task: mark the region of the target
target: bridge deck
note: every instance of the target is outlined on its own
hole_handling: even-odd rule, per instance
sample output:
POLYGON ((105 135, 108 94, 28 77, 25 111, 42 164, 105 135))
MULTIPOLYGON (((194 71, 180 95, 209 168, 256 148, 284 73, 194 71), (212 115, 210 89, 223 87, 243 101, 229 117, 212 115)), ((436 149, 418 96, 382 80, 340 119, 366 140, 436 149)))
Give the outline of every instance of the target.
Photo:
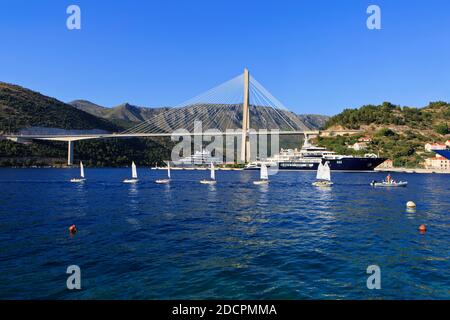
MULTIPOLYGON (((241 136, 242 131, 238 130, 232 130, 234 131, 218 132, 211 131, 209 132, 184 132, 182 131, 170 133, 146 133, 124 134, 116 133, 118 134, 98 134, 76 135, 7 135, 6 138, 12 140, 39 140, 62 141, 73 141, 95 139, 122 138, 134 138, 157 137, 186 136, 216 136, 220 135, 225 136, 241 136)), ((252 135, 259 135, 264 134, 271 135, 275 134, 282 135, 302 135, 306 134, 308 135, 319 134, 319 131, 287 131, 267 130, 251 131, 247 134, 252 135)))

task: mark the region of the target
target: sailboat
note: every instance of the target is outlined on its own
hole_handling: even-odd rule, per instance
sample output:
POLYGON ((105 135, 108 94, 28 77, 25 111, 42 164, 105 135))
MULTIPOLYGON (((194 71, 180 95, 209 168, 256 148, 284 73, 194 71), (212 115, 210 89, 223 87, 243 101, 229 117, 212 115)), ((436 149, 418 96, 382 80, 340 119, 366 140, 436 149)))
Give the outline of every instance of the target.
POLYGON ((72 182, 76 183, 83 182, 87 179, 85 179, 84 171, 84 167, 82 162, 80 160, 80 178, 73 178, 69 181, 72 182))
POLYGON ((318 167, 317 172, 316 179, 317 181, 313 183, 314 186, 323 187, 325 187, 333 185, 333 182, 331 182, 331 171, 328 162, 324 162, 326 163, 324 164, 321 162, 318 167))
POLYGON ((260 169, 260 180, 252 182, 256 185, 268 184, 269 180, 268 179, 268 169, 265 163, 262 163, 260 169))
POLYGON ((204 184, 208 184, 213 185, 211 184, 216 184, 215 175, 215 169, 214 164, 215 163, 211 162, 210 169, 210 180, 206 179, 201 180, 200 183, 204 184))
POLYGON ((159 184, 166 184, 170 183, 171 179, 170 164, 170 162, 168 162, 167 167, 167 174, 168 178, 166 179, 157 179, 155 182, 159 184))
POLYGON ((132 165, 132 179, 126 179, 122 182, 127 183, 135 183, 139 181, 137 175, 137 171, 136 166, 133 160, 132 165))

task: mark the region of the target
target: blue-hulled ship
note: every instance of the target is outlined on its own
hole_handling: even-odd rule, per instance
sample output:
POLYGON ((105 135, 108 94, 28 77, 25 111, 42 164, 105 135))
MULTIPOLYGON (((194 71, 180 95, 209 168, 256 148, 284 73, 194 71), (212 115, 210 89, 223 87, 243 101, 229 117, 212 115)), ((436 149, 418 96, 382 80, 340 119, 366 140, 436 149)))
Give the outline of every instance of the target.
POLYGON ((450 160, 450 150, 446 149, 448 150, 435 150, 433 151, 440 155, 449 160, 450 160))
POLYGON ((316 171, 320 163, 325 161, 329 163, 329 166, 332 171, 372 171, 379 165, 384 162, 387 158, 381 158, 374 154, 367 154, 364 156, 359 156, 339 155, 334 152, 330 151, 323 147, 316 146, 311 144, 307 140, 300 150, 294 149, 281 149, 280 153, 263 161, 255 161, 249 164, 245 168, 245 170, 258 170, 262 163, 269 167, 274 167, 278 166, 278 170, 307 170, 316 171))

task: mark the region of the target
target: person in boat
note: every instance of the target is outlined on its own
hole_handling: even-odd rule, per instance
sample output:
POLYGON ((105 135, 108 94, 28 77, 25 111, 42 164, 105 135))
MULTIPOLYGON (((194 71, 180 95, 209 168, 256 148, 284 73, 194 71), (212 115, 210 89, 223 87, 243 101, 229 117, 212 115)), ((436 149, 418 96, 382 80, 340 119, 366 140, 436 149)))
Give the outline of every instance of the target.
POLYGON ((390 184, 391 183, 393 182, 392 178, 390 174, 388 174, 386 178, 386 182, 390 184))

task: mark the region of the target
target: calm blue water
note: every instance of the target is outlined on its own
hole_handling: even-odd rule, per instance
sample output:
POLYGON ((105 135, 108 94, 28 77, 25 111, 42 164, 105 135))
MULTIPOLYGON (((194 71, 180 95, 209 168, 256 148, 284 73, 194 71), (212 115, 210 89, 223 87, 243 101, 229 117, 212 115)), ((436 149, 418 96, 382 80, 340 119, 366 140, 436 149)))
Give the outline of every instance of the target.
POLYGON ((450 224, 450 175, 397 174, 394 178, 409 180, 408 188, 391 190, 373 189, 367 184, 373 179, 381 180, 384 175, 376 173, 333 173, 334 186, 330 190, 313 188, 314 172, 283 172, 271 177, 270 186, 255 186, 250 182, 258 177, 258 172, 217 172, 218 184, 214 187, 198 184, 199 180, 209 175, 206 171, 173 171, 173 183, 169 186, 153 184, 154 179, 165 175, 165 171, 140 169, 141 182, 135 186, 121 183, 130 174, 129 169, 94 169, 86 168, 87 184, 73 184, 66 181, 79 174, 77 169, 0 169, 0 298, 100 299, 169 299, 240 298, 257 299, 386 299, 450 298, 450 264, 449 260, 450 224), (79 265, 82 273, 82 291, 66 290, 66 267, 73 264, 79 265), (381 290, 368 290, 366 268, 373 263, 381 267, 381 290), (418 204, 416 212, 406 213, 405 204, 410 199, 418 204), (73 237, 69 236, 67 229, 74 222, 80 231, 73 237), (416 230, 421 223, 428 225, 428 232, 423 236, 416 230))

